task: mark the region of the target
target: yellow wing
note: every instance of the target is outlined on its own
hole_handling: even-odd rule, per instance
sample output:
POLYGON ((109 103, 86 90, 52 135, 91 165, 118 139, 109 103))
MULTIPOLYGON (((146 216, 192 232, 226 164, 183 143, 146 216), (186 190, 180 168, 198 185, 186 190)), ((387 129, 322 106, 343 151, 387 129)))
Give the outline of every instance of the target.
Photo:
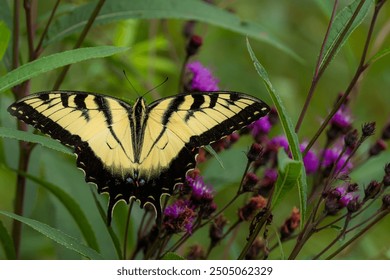
POLYGON ((124 191, 125 195, 121 195, 119 191, 112 191, 111 187, 115 190, 115 185, 119 185, 130 176, 134 176, 134 154, 129 119, 132 109, 130 105, 118 99, 84 92, 53 91, 30 95, 12 104, 8 109, 10 113, 25 122, 32 125, 44 133, 66 145, 73 146, 77 155, 77 165, 86 172, 86 181, 96 183, 100 192, 106 192, 110 194, 110 198, 115 199, 110 202, 111 207, 124 196, 128 197, 131 191, 124 191))
POLYGON ((195 158, 198 148, 220 139, 264 116, 269 112, 269 107, 260 100, 244 94, 233 92, 199 92, 201 93, 183 94, 158 100, 150 105, 144 135, 144 139, 139 159, 139 177, 144 178, 148 181, 161 177, 166 177, 166 183, 159 179, 159 187, 163 189, 163 193, 172 193, 174 185, 184 181, 187 171, 195 167, 195 158))

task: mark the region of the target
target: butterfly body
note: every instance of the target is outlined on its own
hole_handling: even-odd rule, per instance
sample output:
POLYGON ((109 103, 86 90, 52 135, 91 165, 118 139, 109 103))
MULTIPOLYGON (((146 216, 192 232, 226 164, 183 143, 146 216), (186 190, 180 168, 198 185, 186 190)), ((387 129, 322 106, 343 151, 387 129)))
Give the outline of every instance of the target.
POLYGON ((97 184, 99 193, 108 193, 110 197, 108 209, 108 222, 110 222, 112 210, 117 202, 121 200, 128 202, 133 198, 140 201, 140 205, 150 204, 155 207, 158 219, 161 219, 160 197, 164 194, 171 194, 177 184, 183 183, 187 172, 195 167, 195 160, 199 147, 206 145, 244 127, 268 113, 269 107, 259 99, 236 92, 206 92, 183 94, 160 99, 148 105, 142 97, 138 98, 133 106, 119 99, 94 93, 70 91, 52 91, 32 94, 12 104, 8 109, 11 114, 65 144, 74 148, 77 159, 77 166, 85 171, 85 181, 97 184))

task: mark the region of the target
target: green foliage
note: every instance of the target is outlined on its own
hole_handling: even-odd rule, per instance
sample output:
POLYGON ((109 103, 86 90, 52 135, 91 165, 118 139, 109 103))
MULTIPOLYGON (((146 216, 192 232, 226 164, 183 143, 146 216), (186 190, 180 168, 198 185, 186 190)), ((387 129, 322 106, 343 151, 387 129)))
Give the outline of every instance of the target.
POLYGON ((307 185, 305 171, 302 161, 302 157, 299 145, 298 137, 294 130, 292 122, 280 97, 276 92, 270 81, 267 73, 264 67, 259 63, 249 43, 247 39, 247 45, 249 53, 256 69, 260 77, 264 83, 276 109, 277 109, 280 121, 282 125, 285 135, 288 140, 289 146, 292 156, 295 161, 290 163, 286 170, 284 164, 279 162, 277 187, 278 191, 276 198, 277 200, 284 187, 290 189, 293 185, 296 182, 300 199, 300 205, 302 220, 305 220, 306 214, 307 185), (297 168, 300 168, 300 172, 297 172, 297 168), (288 183, 285 181, 288 177, 288 183), (282 174, 283 179, 280 178, 282 174))
POLYGON ((34 77, 38 75, 60 67, 93 58, 100 58, 105 57, 128 50, 129 48, 108 46, 99 46, 101 47, 82 48, 55 54, 44 57, 25 64, 1 77, 0 80, 0 92, 2 92, 13 87, 14 86, 34 77))
POLYGON ((8 45, 10 38, 10 31, 6 25, 3 21, 0 21, 0 60, 2 60, 4 54, 8 46, 8 45))
POLYGON ((83 256, 89 259, 98 260, 104 258, 100 254, 91 248, 85 245, 78 240, 71 236, 67 235, 67 234, 49 226, 38 221, 20 216, 15 214, 4 211, 0 211, 0 214, 4 215, 19 221, 37 231, 56 242, 64 246, 69 249, 74 251, 83 256))

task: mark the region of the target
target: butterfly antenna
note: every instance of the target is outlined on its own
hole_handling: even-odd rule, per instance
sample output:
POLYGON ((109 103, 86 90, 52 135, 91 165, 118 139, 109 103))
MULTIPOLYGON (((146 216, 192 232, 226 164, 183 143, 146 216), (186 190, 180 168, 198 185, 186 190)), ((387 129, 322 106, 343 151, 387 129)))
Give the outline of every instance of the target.
POLYGON ((157 88, 161 86, 168 81, 168 77, 166 77, 164 81, 161 82, 161 83, 149 90, 145 93, 141 96, 143 97, 147 94, 151 92, 157 88))
POLYGON ((139 98, 140 96, 140 94, 139 93, 131 82, 128 78, 126 74, 125 70, 122 70, 125 77, 128 82, 132 88, 136 93, 138 96, 139 98))

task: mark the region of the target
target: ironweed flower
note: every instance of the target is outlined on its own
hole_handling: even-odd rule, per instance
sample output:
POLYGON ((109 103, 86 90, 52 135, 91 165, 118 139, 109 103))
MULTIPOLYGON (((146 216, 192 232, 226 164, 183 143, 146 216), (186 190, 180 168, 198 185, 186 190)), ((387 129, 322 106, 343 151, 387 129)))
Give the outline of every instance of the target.
POLYGON ((272 127, 272 125, 268 116, 268 115, 261 118, 259 119, 248 126, 252 134, 255 139, 265 134, 268 134, 272 127))
POLYGON ((209 69, 205 67, 198 61, 193 61, 195 62, 188 63, 186 67, 188 71, 192 74, 192 78, 188 86, 188 90, 193 91, 215 91, 219 90, 218 84, 219 82, 212 74, 212 73, 209 69))
POLYGON ((284 240, 291 236, 292 233, 299 227, 301 216, 298 208, 294 207, 290 216, 284 223, 281 227, 280 232, 281 236, 281 240, 284 240))
POLYGON ((187 254, 186 257, 187 260, 201 260, 206 259, 206 255, 204 250, 202 246, 198 245, 192 245, 194 246, 190 246, 187 254))
MULTIPOLYGON (((311 174, 315 173, 318 169, 319 165, 319 161, 317 155, 311 150, 310 149, 303 159, 303 161, 305 168, 307 174, 311 174)), ((303 152, 307 146, 307 143, 302 143, 304 144, 300 144, 300 148, 301 152, 303 152)))
POLYGON ((261 194, 266 194, 275 184, 277 180, 278 174, 276 169, 269 168, 271 169, 265 169, 264 175, 262 179, 259 184, 260 190, 259 190, 261 194))
POLYGON ((326 194, 325 205, 325 209, 329 215, 333 215, 337 214, 340 209, 346 208, 352 212, 356 211, 360 206, 359 199, 359 195, 357 192, 357 184, 344 184, 331 190, 326 194))
POLYGON ((341 135, 346 133, 351 129, 352 125, 352 118, 346 106, 342 106, 336 113, 332 118, 330 121, 330 126, 327 132, 328 141, 331 142, 338 138, 341 135))
POLYGON ((238 215, 240 219, 240 220, 245 221, 251 220, 259 210, 264 208, 267 204, 267 200, 262 196, 258 195, 251 198, 248 203, 241 208, 239 210, 238 215))
POLYGON ((340 154, 342 153, 342 149, 341 149, 337 147, 333 147, 333 148, 326 149, 324 153, 324 159, 322 164, 324 168, 333 168, 334 164, 335 166, 335 171, 338 172, 347 173, 351 170, 353 166, 351 162, 349 160, 346 164, 347 158, 348 160, 348 155, 344 153, 340 158, 340 154))
POLYGON ((190 234, 192 233, 193 222, 196 215, 194 211, 189 206, 189 201, 185 201, 181 199, 179 199, 172 204, 166 207, 164 213, 164 219, 163 223, 164 227, 168 232, 173 233, 186 232, 190 234))
POLYGON ((211 222, 209 233, 211 241, 212 246, 214 246, 222 239, 223 235, 223 230, 228 221, 227 220, 223 215, 219 215, 213 222, 212 224, 211 222))
POLYGON ((209 202, 213 200, 213 192, 210 186, 206 185, 202 176, 198 175, 194 177, 186 176, 186 180, 188 184, 191 188, 192 190, 191 197, 191 201, 196 204, 207 202, 209 202))
POLYGON ((186 180, 188 184, 191 189, 190 203, 194 208, 199 209, 199 213, 201 213, 203 219, 207 218, 217 209, 217 205, 215 204, 214 199, 213 191, 210 186, 206 185, 204 181, 202 176, 197 175, 193 177, 187 176, 186 180))

